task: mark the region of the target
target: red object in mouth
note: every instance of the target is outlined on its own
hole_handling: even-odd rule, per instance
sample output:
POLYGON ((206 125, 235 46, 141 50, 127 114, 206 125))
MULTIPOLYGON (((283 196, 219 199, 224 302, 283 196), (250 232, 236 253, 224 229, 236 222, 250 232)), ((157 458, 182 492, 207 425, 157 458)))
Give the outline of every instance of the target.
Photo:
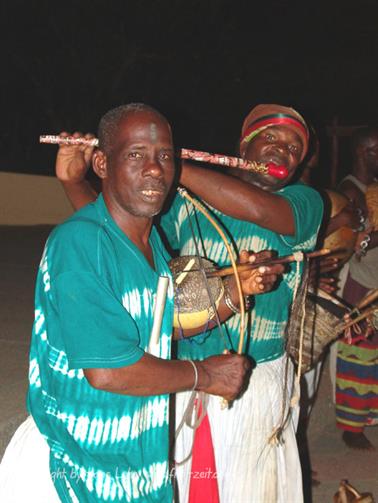
POLYGON ((267 163, 268 173, 271 176, 279 179, 283 179, 287 177, 288 176, 288 172, 287 168, 283 165, 277 165, 273 163, 267 163))

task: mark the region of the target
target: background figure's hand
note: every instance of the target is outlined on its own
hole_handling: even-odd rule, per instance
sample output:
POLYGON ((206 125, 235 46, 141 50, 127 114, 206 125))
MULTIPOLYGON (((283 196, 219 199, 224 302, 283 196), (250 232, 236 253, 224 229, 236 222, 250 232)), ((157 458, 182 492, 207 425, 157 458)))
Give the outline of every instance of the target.
MULTIPOLYGON (((277 264, 270 266, 261 266, 261 267, 240 273, 241 284, 244 295, 253 295, 268 292, 273 288, 278 279, 278 276, 283 274, 284 270, 283 264, 277 264)), ((268 260, 274 257, 274 252, 265 250, 258 253, 254 253, 244 250, 242 250, 240 254, 239 261, 241 264, 246 263, 253 263, 257 264, 259 262, 268 260)))
POLYGON ((320 277, 318 280, 317 284, 317 288, 322 290, 330 294, 334 293, 338 288, 338 279, 336 279, 332 277, 320 277))
POLYGON ((200 362, 196 361, 199 374, 199 384, 197 389, 213 395, 218 395, 224 398, 228 401, 234 400, 245 390, 248 385, 252 369, 252 363, 249 358, 241 355, 233 354, 220 355, 212 356, 200 362))
MULTIPOLYGON (((70 183, 78 183, 84 180, 87 171, 90 165, 93 153, 95 147, 86 145, 60 145, 57 155, 56 162, 56 176, 61 182, 70 183)), ((83 133, 76 132, 72 135, 66 132, 62 132, 59 136, 64 137, 72 136, 73 138, 83 137, 83 133)), ((83 138, 89 139, 94 138, 94 134, 88 133, 83 138)))

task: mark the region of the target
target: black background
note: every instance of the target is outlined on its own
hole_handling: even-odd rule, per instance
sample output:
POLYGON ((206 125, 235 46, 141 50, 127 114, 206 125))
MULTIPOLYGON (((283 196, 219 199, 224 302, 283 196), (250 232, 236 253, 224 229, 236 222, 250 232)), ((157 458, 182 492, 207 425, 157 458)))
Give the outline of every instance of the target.
POLYGON ((254 104, 274 102, 294 106, 310 120, 320 133, 323 165, 329 164, 329 141, 323 135, 325 126, 336 115, 342 125, 376 123, 378 99, 377 87, 378 59, 378 2, 374 0, 316 2, 272 0, 263 1, 191 0, 81 0, 60 2, 43 0, 1 0, 1 99, 2 121, 0 140, 0 170, 52 175, 56 147, 38 145, 39 134, 53 134, 63 130, 96 131, 99 118, 108 109, 123 103, 142 101, 158 108, 172 122, 176 144, 221 153, 234 153, 243 118, 254 104))

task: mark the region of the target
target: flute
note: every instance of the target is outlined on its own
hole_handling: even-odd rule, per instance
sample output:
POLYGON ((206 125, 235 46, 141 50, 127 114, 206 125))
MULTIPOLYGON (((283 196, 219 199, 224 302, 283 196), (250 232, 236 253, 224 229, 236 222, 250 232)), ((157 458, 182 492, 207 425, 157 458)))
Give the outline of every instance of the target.
MULTIPOLYGON (((265 164, 246 160, 236 157, 220 154, 213 154, 206 152, 183 148, 179 154, 182 159, 208 163, 232 168, 236 168, 257 173, 267 174, 275 178, 282 179, 288 177, 288 171, 286 167, 281 165, 277 165, 271 162, 265 164)), ((54 135, 41 135, 39 139, 40 143, 46 144, 69 145, 84 145, 90 147, 98 147, 98 138, 87 139, 85 138, 62 137, 54 135)))
MULTIPOLYGON (((293 262, 298 260, 295 254, 292 255, 283 256, 265 260, 257 263, 253 263, 239 264, 237 267, 238 272, 243 272, 252 269, 256 269, 263 266, 271 266, 277 264, 284 264, 293 262)), ((332 250, 325 248, 308 253, 304 253, 305 258, 310 259, 321 257, 337 252, 342 251, 339 249, 332 250)), ((233 273, 232 267, 226 267, 221 269, 213 271, 206 272, 206 277, 221 277, 229 275, 233 273)))
MULTIPOLYGON (((238 273, 265 266, 270 266, 278 264, 285 264, 297 261, 297 255, 293 254, 291 255, 281 256, 265 260, 255 263, 248 263, 240 264, 236 265, 238 273)), ((204 267, 204 272, 208 278, 215 277, 221 277, 233 274, 233 267, 226 267, 219 269, 214 269, 215 266, 204 267)), ((334 253, 338 253, 345 250, 340 248, 333 250, 326 248, 303 254, 306 259, 312 259, 329 255, 334 253)), ((190 261, 185 268, 180 272, 178 277, 193 272, 197 272, 203 269, 193 268, 190 261)))

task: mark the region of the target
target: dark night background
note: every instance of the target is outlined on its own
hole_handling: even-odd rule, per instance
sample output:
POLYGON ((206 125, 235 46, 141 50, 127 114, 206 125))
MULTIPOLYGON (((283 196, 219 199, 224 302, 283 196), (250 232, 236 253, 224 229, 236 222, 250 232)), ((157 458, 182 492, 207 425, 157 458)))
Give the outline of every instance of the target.
POLYGON ((316 2, 272 0, 263 1, 191 0, 67 0, 63 2, 43 0, 0 0, 2 78, 1 89, 2 128, 0 140, 0 171, 52 174, 56 147, 38 145, 39 134, 53 134, 63 130, 95 131, 99 119, 106 110, 122 103, 141 101, 151 104, 164 113, 172 123, 177 145, 223 153, 234 153, 242 120, 252 106, 259 103, 275 102, 295 106, 317 127, 321 138, 323 171, 329 161, 329 140, 323 136, 324 128, 336 114, 341 125, 376 123, 378 99, 377 86, 378 64, 378 2, 374 0, 316 2))

